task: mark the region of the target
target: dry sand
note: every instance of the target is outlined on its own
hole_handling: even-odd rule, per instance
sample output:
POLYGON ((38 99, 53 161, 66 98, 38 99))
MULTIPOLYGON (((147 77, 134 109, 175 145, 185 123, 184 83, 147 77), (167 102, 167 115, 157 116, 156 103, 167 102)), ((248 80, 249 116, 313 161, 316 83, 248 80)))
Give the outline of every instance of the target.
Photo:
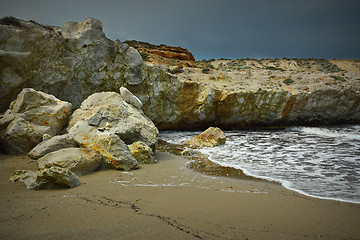
POLYGON ((304 196, 288 190, 277 184, 264 181, 203 175, 185 167, 186 160, 159 151, 156 155, 160 162, 156 164, 143 166, 140 170, 125 172, 113 170, 103 170, 81 177, 82 184, 74 189, 29 191, 23 183, 8 183, 8 177, 14 169, 35 169, 37 163, 26 157, 1 155, 0 178, 0 239, 360 239, 360 205, 327 200, 322 200, 304 196))

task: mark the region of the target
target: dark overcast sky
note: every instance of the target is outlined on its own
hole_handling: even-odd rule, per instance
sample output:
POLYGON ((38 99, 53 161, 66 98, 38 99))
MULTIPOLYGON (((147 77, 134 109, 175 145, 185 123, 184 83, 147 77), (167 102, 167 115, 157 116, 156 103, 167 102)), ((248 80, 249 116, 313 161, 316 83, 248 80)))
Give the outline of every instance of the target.
POLYGON ((89 17, 93 17, 102 21, 104 30, 108 38, 121 41, 134 39, 159 44, 164 44, 184 47, 190 50, 197 60, 213 58, 274 58, 278 57, 299 58, 360 58, 360 0, 184 0, 180 1, 162 0, 94 0, 79 1, 73 0, 1 0, 0 17, 13 16, 27 20, 33 20, 43 24, 61 26, 67 21, 82 21, 89 17))

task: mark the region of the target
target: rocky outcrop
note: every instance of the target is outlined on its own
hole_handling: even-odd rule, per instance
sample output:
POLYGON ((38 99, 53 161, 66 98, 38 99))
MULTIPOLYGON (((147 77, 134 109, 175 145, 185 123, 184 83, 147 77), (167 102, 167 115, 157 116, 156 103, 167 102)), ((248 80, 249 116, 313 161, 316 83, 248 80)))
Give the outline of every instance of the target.
POLYGON ((213 147, 221 145, 225 143, 226 142, 226 138, 224 133, 220 128, 212 127, 211 127, 206 130, 198 135, 192 138, 185 142, 185 145, 191 148, 196 148, 213 147))
POLYGON ((55 167, 47 168, 35 171, 27 170, 17 170, 13 172, 9 179, 10 182, 23 181, 28 189, 38 190, 42 189, 63 188, 71 188, 80 185, 80 181, 77 175, 72 172, 68 169, 54 166, 55 167))
POLYGON ((71 103, 61 101, 53 96, 30 88, 25 88, 18 96, 15 101, 11 103, 10 108, 0 118, 0 141, 2 149, 7 153, 27 153, 36 145, 41 142, 44 134, 52 136, 59 134, 67 122, 71 109, 71 103))
POLYGON ((65 148, 60 150, 52 152, 38 159, 38 168, 42 169, 54 167, 59 167, 68 169, 74 173, 78 176, 81 176, 93 172, 99 168, 102 161, 102 157, 99 151, 93 149, 85 148, 65 148))
POLYGON ((46 140, 45 140, 34 147, 28 154, 31 158, 36 159, 40 158, 44 156, 49 153, 57 151, 65 148, 78 147, 78 145, 70 134, 65 134, 61 135, 55 136, 46 140))
POLYGON ((140 52, 147 56, 146 61, 158 64, 169 65, 174 65, 181 66, 190 67, 194 66, 195 62, 195 58, 193 56, 191 52, 186 49, 179 47, 172 46, 168 46, 163 44, 159 45, 155 45, 145 42, 133 40, 131 41, 124 42, 135 48, 140 52))
MULTIPOLYGON (((107 39, 102 30, 100 21, 91 18, 79 23, 66 23, 62 28, 45 26, 12 18, 7 18, 0 21, 0 110, 5 111, 8 105, 25 86, 34 88, 53 94, 60 99, 71 102, 76 109, 87 97, 96 92, 109 91, 117 92, 120 87, 125 87, 141 101, 144 114, 152 120, 159 129, 184 129, 217 126, 224 128, 279 127, 294 125, 356 123, 360 123, 360 80, 360 62, 351 60, 273 59, 258 60, 254 59, 206 61, 192 68, 184 67, 182 71, 170 75, 164 66, 144 63, 138 51, 127 44, 107 39)), ((174 60, 166 63, 169 66, 178 64, 179 59, 168 58, 174 60)))
POLYGON ((10 17, 0 19, 0 100, 0 112, 5 111, 8 105, 23 88, 31 87, 54 95, 58 98, 72 103, 75 109, 90 95, 96 92, 107 91, 117 91, 121 86, 129 84, 139 84, 144 80, 141 69, 142 59, 138 52, 133 48, 118 41, 112 41, 106 38, 100 21, 89 17, 83 22, 69 22, 60 27, 44 26, 31 21, 25 21, 10 17))
POLYGON ((156 163, 152 149, 143 142, 141 141, 137 141, 130 145, 128 145, 130 152, 131 155, 136 159, 139 164, 149 164, 156 163))

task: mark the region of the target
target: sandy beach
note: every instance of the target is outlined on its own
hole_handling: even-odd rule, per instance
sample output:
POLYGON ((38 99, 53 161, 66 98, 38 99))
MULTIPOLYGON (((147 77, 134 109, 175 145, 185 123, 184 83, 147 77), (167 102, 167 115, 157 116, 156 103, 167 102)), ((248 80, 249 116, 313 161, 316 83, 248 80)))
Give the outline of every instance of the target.
POLYGON ((11 172, 16 169, 36 169, 36 162, 25 156, 0 155, 0 178, 0 239, 206 239, 360 239, 360 205, 307 197, 286 189, 278 184, 249 178, 243 179, 205 175, 194 171, 185 167, 186 160, 167 153, 157 152, 156 157, 160 162, 152 165, 143 165, 141 169, 129 172, 123 172, 115 170, 103 170, 81 177, 81 185, 72 189, 44 190, 37 191, 27 190, 23 182, 9 183, 8 179, 11 172))

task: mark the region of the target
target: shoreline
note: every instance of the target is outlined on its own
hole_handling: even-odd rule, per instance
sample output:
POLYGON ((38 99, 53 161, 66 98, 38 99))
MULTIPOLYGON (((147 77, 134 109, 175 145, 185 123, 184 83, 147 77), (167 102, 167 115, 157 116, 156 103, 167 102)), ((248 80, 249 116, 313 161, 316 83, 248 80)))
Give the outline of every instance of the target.
MULTIPOLYGON (((192 149, 182 144, 168 142, 163 139, 159 139, 159 147, 162 151, 169 152, 183 158, 186 158, 189 162, 189 168, 201 173, 218 176, 225 176, 234 178, 239 179, 249 179, 262 181, 266 181, 276 183, 289 190, 294 191, 305 196, 326 200, 332 200, 347 203, 360 204, 359 200, 355 198, 347 198, 343 198, 335 196, 321 196, 321 191, 319 195, 313 194, 309 191, 310 192, 305 191, 300 188, 296 188, 296 184, 285 180, 253 174, 250 173, 247 169, 239 167, 239 165, 224 164, 224 162, 218 162, 215 160, 210 160, 210 155, 202 152, 198 149, 192 149)), ((339 127, 343 127, 348 125, 342 125, 339 127)))
POLYGON ((206 175, 185 167, 186 160, 168 153, 156 152, 156 158, 160 161, 156 164, 144 165, 138 170, 127 172, 108 169, 99 171, 80 177, 81 185, 71 189, 35 190, 27 190, 23 183, 8 183, 10 172, 16 169, 36 169, 36 162, 25 156, 0 155, 0 177, 0 202, 1 206, 0 217, 0 239, 49 239, 120 239, 199 239, 350 239, 360 238, 360 204, 354 204, 308 197, 286 189, 279 184, 265 181, 206 175))

